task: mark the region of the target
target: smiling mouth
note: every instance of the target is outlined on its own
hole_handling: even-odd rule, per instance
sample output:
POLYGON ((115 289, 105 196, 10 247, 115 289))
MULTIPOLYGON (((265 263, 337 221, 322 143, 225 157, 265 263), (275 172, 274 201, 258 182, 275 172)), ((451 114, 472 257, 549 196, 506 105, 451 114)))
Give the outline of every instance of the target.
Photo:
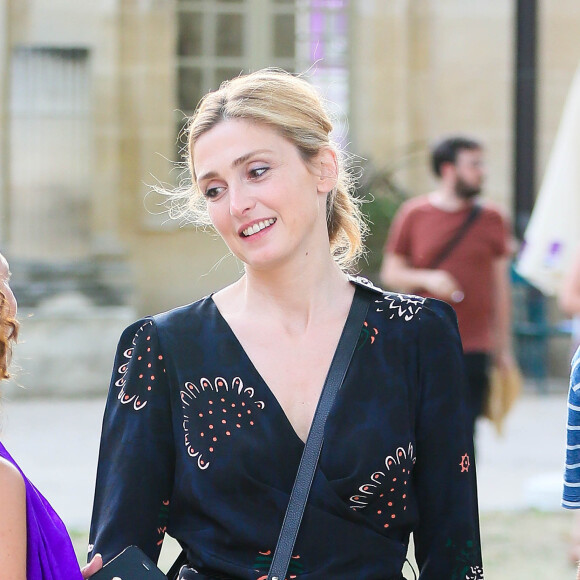
POLYGON ((242 231, 242 237, 249 237, 259 232, 268 227, 269 227, 275 223, 276 219, 273 218, 261 221, 247 228, 242 231))

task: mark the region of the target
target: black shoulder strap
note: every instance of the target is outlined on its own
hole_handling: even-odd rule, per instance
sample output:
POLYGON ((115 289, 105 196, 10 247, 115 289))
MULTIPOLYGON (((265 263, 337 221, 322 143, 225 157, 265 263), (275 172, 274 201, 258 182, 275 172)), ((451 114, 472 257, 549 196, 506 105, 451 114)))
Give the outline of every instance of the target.
POLYGON ((473 206, 468 216, 461 226, 453 236, 435 257, 428 266, 429 269, 435 269, 448 257, 458 244, 462 240, 481 212, 482 209, 480 205, 476 203, 473 206))
POLYGON ((333 404, 335 397, 343 382, 356 347, 372 298, 372 292, 356 285, 353 302, 334 356, 327 375, 305 446, 286 512, 268 576, 268 580, 285 580, 293 550, 322 448, 325 423, 333 404))

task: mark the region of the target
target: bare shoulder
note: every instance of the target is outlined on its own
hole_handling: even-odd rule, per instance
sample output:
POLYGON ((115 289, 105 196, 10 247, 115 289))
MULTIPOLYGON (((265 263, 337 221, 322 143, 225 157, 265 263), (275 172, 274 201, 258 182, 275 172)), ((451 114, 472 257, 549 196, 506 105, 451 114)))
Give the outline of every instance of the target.
POLYGON ((26 511, 26 489, 24 479, 18 469, 7 460, 0 457, 0 512, 3 516, 0 520, 0 541, 7 526, 12 526, 18 522, 20 518, 23 518, 25 523, 26 511))
POLYGON ((25 493, 26 493, 24 480, 18 469, 11 463, 0 456, 0 505, 4 504, 12 498, 14 501, 20 497, 25 499, 25 493))
POLYGON ((2 516, 0 520, 0 580, 10 579, 15 580, 25 580, 26 576, 26 489, 24 480, 18 469, 4 458, 0 458, 0 512, 2 516))

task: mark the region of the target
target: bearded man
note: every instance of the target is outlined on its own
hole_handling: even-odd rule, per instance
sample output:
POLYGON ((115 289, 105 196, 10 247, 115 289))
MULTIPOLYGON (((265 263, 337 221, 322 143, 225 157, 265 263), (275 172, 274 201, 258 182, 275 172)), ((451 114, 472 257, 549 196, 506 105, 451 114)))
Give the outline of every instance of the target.
POLYGON ((508 222, 499 210, 488 202, 484 203, 478 198, 485 178, 484 154, 483 147, 478 141, 461 136, 453 136, 440 141, 432 150, 432 168, 439 182, 436 191, 411 199, 402 205, 393 221, 385 247, 381 275, 382 283, 396 291, 438 298, 451 303, 456 312, 463 345, 468 387, 466 399, 473 430, 476 418, 480 415, 489 385, 489 371, 491 363, 508 366, 512 365, 510 289, 509 282, 510 230, 508 222))

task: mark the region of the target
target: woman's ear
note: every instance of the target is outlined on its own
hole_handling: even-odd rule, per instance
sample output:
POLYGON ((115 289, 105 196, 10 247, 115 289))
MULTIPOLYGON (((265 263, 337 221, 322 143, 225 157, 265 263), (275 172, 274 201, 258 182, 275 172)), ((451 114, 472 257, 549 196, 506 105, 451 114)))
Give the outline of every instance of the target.
POLYGON ((316 170, 319 177, 319 181, 317 186, 318 192, 326 194, 333 190, 336 187, 338 179, 338 164, 335 151, 331 147, 326 147, 317 155, 315 163, 316 170))

